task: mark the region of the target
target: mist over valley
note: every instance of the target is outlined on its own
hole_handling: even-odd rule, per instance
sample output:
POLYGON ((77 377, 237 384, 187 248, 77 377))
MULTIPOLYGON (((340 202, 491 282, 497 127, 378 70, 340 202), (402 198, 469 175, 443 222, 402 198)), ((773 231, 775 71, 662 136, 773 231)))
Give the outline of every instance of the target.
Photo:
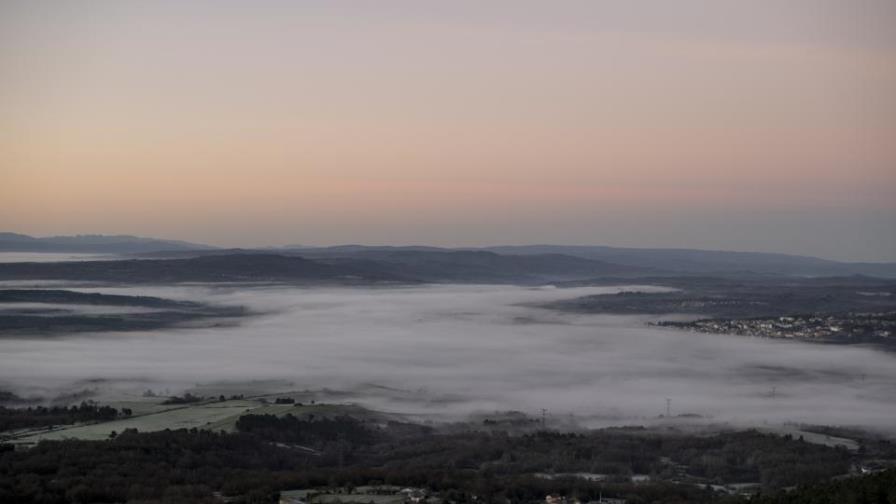
POLYGON ((587 296, 612 296, 621 291, 668 293, 670 288, 643 286, 554 288, 549 286, 439 285, 376 287, 196 286, 78 288, 72 290, 113 295, 146 296, 217 306, 243 306, 254 314, 228 326, 76 334, 61 338, 0 338, 0 383, 21 395, 51 396, 85 387, 98 389, 99 396, 137 396, 147 389, 179 393, 203 385, 265 381, 279 384, 268 392, 295 390, 339 391, 340 402, 356 402, 372 408, 448 421, 483 412, 518 410, 534 415, 544 407, 557 417, 572 415, 584 426, 646 424, 665 412, 665 398, 671 398, 673 413, 699 415, 696 423, 725 422, 749 425, 788 422, 870 427, 876 430, 891 430, 896 407, 896 355, 867 347, 819 346, 797 342, 686 332, 647 326, 647 316, 568 313, 540 307, 549 303, 587 296))

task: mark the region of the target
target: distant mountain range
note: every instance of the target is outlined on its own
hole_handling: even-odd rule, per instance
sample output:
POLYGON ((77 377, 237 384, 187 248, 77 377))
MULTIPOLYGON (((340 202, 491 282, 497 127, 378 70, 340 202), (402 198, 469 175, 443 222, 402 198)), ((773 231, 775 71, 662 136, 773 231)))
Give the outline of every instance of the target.
POLYGON ((185 250, 209 250, 215 247, 181 241, 138 237, 127 235, 92 235, 56 236, 39 238, 17 233, 0 232, 0 252, 51 252, 74 253, 133 253, 150 252, 166 250, 174 251, 185 250))
POLYGON ((651 248, 628 248, 596 246, 533 245, 529 246, 506 246, 488 247, 487 250, 503 254, 519 254, 524 255, 554 253, 627 265, 679 273, 698 274, 731 274, 750 273, 764 275, 809 276, 830 276, 861 275, 885 277, 896 277, 896 263, 844 262, 823 259, 814 257, 773 253, 720 251, 691 249, 651 248))
POLYGON ((478 248, 444 248, 424 246, 381 246, 347 245, 327 247, 285 247, 258 249, 222 249, 195 243, 120 235, 111 236, 87 235, 37 238, 15 233, 0 233, 0 252, 72 252, 125 254, 147 259, 184 259, 202 256, 256 256, 253 261, 274 264, 274 256, 304 258, 318 265, 331 268, 326 275, 345 276, 371 275, 378 278, 412 279, 416 281, 499 282, 540 282, 605 277, 622 277, 692 275, 834 276, 857 275, 896 278, 896 263, 855 263, 827 260, 814 257, 771 253, 716 251, 691 249, 627 248, 600 246, 533 245, 525 246, 498 246, 478 248))
POLYGON ((319 257, 312 259, 298 256, 248 251, 222 251, 185 258, 52 262, 22 262, 0 263, 0 280, 66 280, 135 283, 205 282, 395 283, 444 282, 455 283, 518 283, 527 284, 607 276, 627 276, 645 273, 642 269, 561 255, 505 256, 485 251, 468 252, 464 251, 412 252, 382 255, 374 254, 369 257, 319 257))
POLYGON ((412 280, 372 269, 347 265, 336 266, 302 258, 270 254, 229 254, 225 255, 206 255, 183 259, 135 259, 88 261, 48 262, 22 262, 0 263, 0 280, 61 280, 159 284, 185 282, 373 282, 407 282, 412 280))
POLYGON ((692 249, 661 249, 594 246, 535 245, 527 246, 500 246, 466 249, 444 249, 423 246, 383 247, 356 245, 344 245, 331 247, 311 247, 279 250, 280 253, 300 255, 313 258, 344 257, 379 259, 422 257, 431 257, 439 252, 489 252, 503 256, 554 258, 581 259, 600 262, 608 273, 613 275, 611 266, 624 276, 655 275, 725 275, 742 276, 747 275, 780 276, 837 276, 862 275, 896 279, 896 263, 858 263, 834 261, 814 257, 772 253, 718 251, 692 249))
POLYGON ((615 264, 603 261, 558 254, 505 255, 483 250, 446 250, 418 248, 409 250, 399 249, 368 249, 354 251, 346 254, 308 251, 300 252, 302 256, 333 264, 353 264, 359 261, 373 265, 390 274, 410 276, 424 282, 462 282, 525 283, 538 283, 607 276, 634 277, 656 272, 642 267, 615 264))

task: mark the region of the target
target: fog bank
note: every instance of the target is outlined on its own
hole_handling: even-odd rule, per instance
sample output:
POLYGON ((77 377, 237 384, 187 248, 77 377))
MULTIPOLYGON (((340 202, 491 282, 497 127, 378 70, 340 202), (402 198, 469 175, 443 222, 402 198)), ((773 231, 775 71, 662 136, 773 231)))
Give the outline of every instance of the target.
POLYGON ((387 410, 450 417, 474 412, 515 409, 534 414, 546 407, 554 417, 573 414, 593 425, 633 423, 662 414, 669 397, 673 414, 693 413, 721 421, 768 422, 790 421, 890 428, 896 415, 896 356, 868 348, 819 345, 721 335, 700 334, 646 326, 644 317, 567 314, 536 308, 532 304, 598 293, 613 293, 623 289, 598 287, 567 289, 484 286, 441 285, 398 288, 265 288, 197 286, 83 289, 90 292, 160 296, 222 304, 242 304, 265 314, 244 319, 241 326, 144 332, 86 334, 54 339, 0 339, 0 385, 30 394, 83 386, 86 380, 111 379, 134 394, 148 387, 175 391, 219 381, 286 380, 285 390, 328 389, 345 391, 344 399, 387 410))

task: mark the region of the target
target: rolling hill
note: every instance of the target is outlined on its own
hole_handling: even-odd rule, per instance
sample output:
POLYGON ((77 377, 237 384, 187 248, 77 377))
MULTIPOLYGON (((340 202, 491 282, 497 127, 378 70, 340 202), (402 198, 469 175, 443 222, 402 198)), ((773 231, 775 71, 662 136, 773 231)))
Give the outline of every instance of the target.
POLYGON ((211 246, 181 241, 139 237, 127 235, 89 235, 38 237, 15 233, 5 232, 0 232, 0 252, 56 252, 79 253, 136 253, 168 250, 172 251, 181 250, 211 250, 211 246))

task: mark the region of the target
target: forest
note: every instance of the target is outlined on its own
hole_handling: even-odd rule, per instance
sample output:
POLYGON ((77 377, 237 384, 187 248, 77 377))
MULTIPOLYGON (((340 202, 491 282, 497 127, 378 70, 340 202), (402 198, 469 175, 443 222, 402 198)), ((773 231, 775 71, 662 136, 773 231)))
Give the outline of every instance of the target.
MULTIPOLYGON (((238 502, 275 502, 280 491, 293 489, 380 484, 423 487, 452 502, 540 502, 550 492, 586 500, 602 496, 625 498, 629 503, 742 502, 741 498, 710 489, 712 483, 759 482, 766 499, 786 499, 776 494, 785 487, 824 483, 846 473, 860 454, 794 439, 751 431, 704 434, 660 434, 641 428, 618 428, 572 433, 541 431, 521 436, 472 426, 466 431, 444 432, 426 427, 398 423, 376 424, 343 416, 326 418, 262 415, 242 416, 234 433, 182 429, 143 433, 129 428, 106 441, 44 441, 27 450, 4 449, 0 455, 0 503, 149 502, 212 502, 218 494, 238 502), (571 477, 572 473, 601 474, 600 482, 571 477), (647 475, 646 481, 634 483, 632 474, 647 475)), ((873 446, 874 456, 893 456, 896 449, 885 441, 873 446)), ((794 500, 766 500, 770 502, 809 502, 794 500)))

